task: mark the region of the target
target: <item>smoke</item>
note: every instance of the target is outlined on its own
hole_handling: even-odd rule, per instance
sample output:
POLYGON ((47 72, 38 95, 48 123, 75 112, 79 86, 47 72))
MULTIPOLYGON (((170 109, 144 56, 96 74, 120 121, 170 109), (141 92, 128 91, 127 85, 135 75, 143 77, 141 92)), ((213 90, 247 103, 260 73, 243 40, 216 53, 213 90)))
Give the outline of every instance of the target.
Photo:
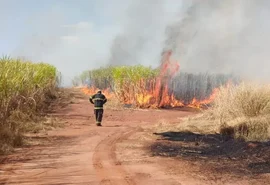
MULTIPOLYGON (((169 49, 173 51, 174 56, 180 63, 180 70, 193 73, 200 72, 235 73, 247 78, 258 79, 269 79, 270 74, 268 68, 270 68, 268 47, 270 43, 270 24, 268 20, 270 15, 270 2, 266 0, 203 0, 178 0, 115 0, 113 4, 110 0, 88 1, 81 0, 75 1, 45 1, 38 10, 34 7, 28 7, 27 3, 13 0, 12 3, 1 2, 0 20, 5 20, 4 23, 8 23, 9 27, 1 29, 1 43, 9 43, 10 38, 6 37, 9 28, 13 28, 12 36, 13 40, 18 38, 19 43, 12 54, 16 56, 22 56, 35 61, 43 61, 53 64, 62 72, 65 85, 70 85, 72 78, 85 70, 89 70, 106 65, 130 65, 139 64, 156 66, 160 64, 162 52, 169 49), (12 17, 8 19, 8 12, 18 12, 16 19, 12 17), (19 21, 16 25, 13 20, 19 21), (27 17, 24 12, 28 12, 27 17)), ((32 5, 32 0, 25 0, 32 5)))
MULTIPOLYGON (((11 37, 18 38, 15 49, 11 51, 12 55, 26 58, 35 61, 41 61, 53 64, 62 73, 64 82, 63 85, 70 85, 74 76, 79 75, 82 71, 94 69, 108 64, 119 65, 137 64, 152 65, 158 62, 165 37, 164 31, 166 26, 172 22, 174 15, 178 10, 182 3, 170 3, 173 1, 152 0, 140 1, 126 0, 115 0, 113 4, 110 0, 88 1, 81 0, 65 2, 64 0, 43 2, 38 8, 26 6, 27 3, 14 0, 10 3, 6 3, 1 9, 11 12, 19 12, 16 19, 17 23, 10 17, 9 23, 14 28, 19 28, 16 34, 4 33, 11 37)), ((30 4, 34 6, 32 0, 25 0, 30 4)), ((9 43, 8 37, 3 36, 7 43, 9 43)))
POLYGON ((140 0, 136 1, 132 1, 126 12, 126 18, 123 22, 123 31, 114 38, 112 45, 110 49, 109 65, 132 65, 136 64, 151 65, 155 66, 159 64, 160 58, 161 53, 164 45, 165 33, 165 29, 173 20, 182 3, 180 2, 176 2, 160 0, 140 0))
POLYGON ((166 32, 167 37, 164 48, 172 50, 175 58, 179 60, 181 65, 181 69, 188 72, 234 73, 246 79, 261 80, 269 80, 270 75, 269 70, 270 64, 269 60, 270 54, 268 50, 270 42, 269 32, 270 30, 270 23, 268 20, 270 16, 270 2, 266 0, 228 0, 224 1, 208 0, 203 1, 193 0, 183 4, 182 9, 179 13, 179 20, 167 27, 166 32))

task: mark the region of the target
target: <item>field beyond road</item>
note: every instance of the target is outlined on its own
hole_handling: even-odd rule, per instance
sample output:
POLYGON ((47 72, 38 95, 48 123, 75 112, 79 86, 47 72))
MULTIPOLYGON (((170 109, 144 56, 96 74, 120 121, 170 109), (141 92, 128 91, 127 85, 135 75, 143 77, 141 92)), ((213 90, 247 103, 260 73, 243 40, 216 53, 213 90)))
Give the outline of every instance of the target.
MULTIPOLYGON (((162 133, 154 134, 158 129, 159 122, 170 125, 178 125, 185 116, 195 114, 195 112, 186 110, 156 110, 112 109, 109 107, 105 107, 103 127, 96 127, 94 120, 93 107, 89 102, 87 96, 82 93, 77 89, 73 89, 74 98, 69 105, 63 108, 55 110, 51 115, 58 118, 65 123, 65 127, 52 130, 46 133, 32 134, 27 137, 31 144, 17 149, 13 154, 0 158, 0 184, 29 185, 57 185, 72 184, 76 185, 83 184, 87 185, 96 184, 109 184, 116 185, 120 184, 161 185, 190 185, 219 184, 269 184, 270 180, 270 175, 269 164, 265 163, 260 164, 265 168, 256 171, 256 162, 250 169, 242 166, 234 159, 242 159, 238 155, 225 163, 221 156, 211 160, 209 156, 200 156, 200 150, 187 150, 194 145, 200 145, 200 143, 190 141, 194 135, 186 133, 188 135, 181 135, 185 139, 180 143, 173 143, 176 139, 180 139, 180 135, 174 137, 173 133, 162 133), (180 151, 177 145, 181 145, 180 151), (185 157, 188 155, 194 157, 185 157)), ((214 136, 208 141, 212 141, 219 138, 214 136)), ((260 151, 270 151, 262 147, 260 151)), ((203 137, 196 134, 197 138, 203 137)))

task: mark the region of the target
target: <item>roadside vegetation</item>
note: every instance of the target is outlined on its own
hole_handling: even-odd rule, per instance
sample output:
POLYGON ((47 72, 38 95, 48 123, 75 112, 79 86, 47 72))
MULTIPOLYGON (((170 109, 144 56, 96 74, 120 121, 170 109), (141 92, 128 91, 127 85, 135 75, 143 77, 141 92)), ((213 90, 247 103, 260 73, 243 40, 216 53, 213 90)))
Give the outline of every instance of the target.
POLYGON ((167 76, 160 76, 162 69, 149 67, 140 65, 133 66, 112 66, 86 71, 79 76, 73 79, 73 86, 86 86, 109 90, 109 91, 113 92, 121 103, 129 104, 130 103, 134 104, 138 107, 148 107, 144 104, 151 104, 151 99, 148 100, 149 95, 164 93, 169 96, 173 95, 175 99, 185 104, 189 104, 195 99, 199 101, 207 99, 212 94, 214 89, 227 84, 227 82, 238 83, 240 80, 233 75, 200 73, 196 74, 181 72, 179 74, 173 75, 167 74, 167 76), (157 88, 158 84, 160 88, 157 88))
POLYGON ((187 118, 181 125, 179 125, 178 129, 188 129, 189 131, 193 131, 206 134, 215 132, 224 135, 228 135, 232 136, 237 139, 248 141, 258 141, 260 142, 269 141, 270 137, 270 85, 261 85, 250 83, 245 83, 243 82, 237 85, 232 85, 228 87, 221 87, 210 108, 204 111, 199 115, 187 118))
MULTIPOLYGON (((195 132, 208 133, 212 132, 233 136, 234 138, 241 139, 248 141, 265 141, 269 139, 270 115, 270 86, 244 83, 238 78, 231 74, 209 74, 207 73, 193 74, 181 72, 165 82, 168 88, 167 94, 173 94, 176 99, 187 105, 196 99, 197 101, 204 100, 211 96, 215 91, 215 97, 212 102, 207 105, 207 109, 202 111, 202 113, 188 118, 181 123, 178 129, 188 129, 195 132)), ((138 106, 143 105, 143 100, 140 96, 146 97, 151 94, 164 92, 156 92, 155 86, 160 74, 160 68, 156 69, 139 65, 135 66, 125 66, 105 67, 84 72, 74 80, 74 86, 81 85, 103 89, 114 94, 117 99, 122 103, 129 104, 134 104, 138 106)))
POLYGON ((254 178, 258 179, 259 175, 264 175, 269 174, 270 166, 269 160, 270 148, 270 86, 266 85, 241 82, 237 85, 221 86, 209 108, 198 113, 184 118, 178 123, 173 124, 169 123, 165 120, 161 120, 155 127, 154 135, 156 135, 156 140, 148 146, 152 155, 156 156, 171 157, 175 157, 183 159, 190 162, 199 164, 200 172, 208 171, 211 173, 222 172, 222 177, 229 175, 229 177, 233 174, 234 176, 241 177, 254 178))
POLYGON ((34 63, 30 61, 26 61, 19 59, 15 59, 8 57, 2 57, 0 60, 0 153, 4 153, 10 151, 13 147, 23 145, 23 134, 26 132, 36 132, 41 129, 44 129, 44 125, 40 123, 49 124, 48 120, 43 120, 46 113, 50 108, 52 102, 57 99, 58 95, 59 95, 58 86, 60 79, 59 73, 54 66, 44 63, 34 63))

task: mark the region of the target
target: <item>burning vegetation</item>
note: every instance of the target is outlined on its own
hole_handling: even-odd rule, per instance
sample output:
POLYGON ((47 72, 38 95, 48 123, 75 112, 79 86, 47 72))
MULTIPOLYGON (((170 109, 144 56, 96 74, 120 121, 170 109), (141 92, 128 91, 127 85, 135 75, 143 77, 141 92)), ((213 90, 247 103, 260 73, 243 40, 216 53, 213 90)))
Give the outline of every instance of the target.
MULTIPOLYGON (((170 51, 163 53, 163 58, 160 66, 157 70, 139 65, 135 66, 121 66, 102 68, 84 72, 79 79, 81 84, 86 85, 82 89, 85 94, 91 94, 95 93, 97 89, 102 89, 104 94, 109 98, 117 98, 122 104, 131 104, 140 108, 163 108, 184 107, 184 106, 197 108, 201 108, 207 106, 212 102, 216 95, 220 86, 224 86, 230 81, 237 82, 237 79, 231 75, 213 74, 198 74, 180 73, 180 67, 179 62, 172 59, 172 53, 170 51)), ((78 84, 78 79, 76 81, 78 84)), ((74 85, 79 85, 75 83, 74 85)))

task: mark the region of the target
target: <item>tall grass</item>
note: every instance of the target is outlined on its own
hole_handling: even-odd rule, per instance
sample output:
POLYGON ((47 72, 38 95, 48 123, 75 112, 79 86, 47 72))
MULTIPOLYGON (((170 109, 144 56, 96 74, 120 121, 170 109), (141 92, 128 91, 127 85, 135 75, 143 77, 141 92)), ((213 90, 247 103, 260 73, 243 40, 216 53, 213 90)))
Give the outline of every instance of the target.
MULTIPOLYGON (((125 66, 103 67, 101 68, 83 72, 82 74, 74 79, 74 85, 77 86, 81 84, 90 86, 102 89, 109 89, 115 93, 121 102, 129 102, 125 100, 128 100, 134 102, 136 95, 140 94, 141 96, 145 91, 152 92, 155 88, 155 83, 159 78, 159 69, 154 69, 146 66, 138 65, 133 66, 125 66)), ((209 97, 212 93, 214 89, 222 85, 225 85, 228 81, 232 81, 234 83, 238 83, 239 80, 233 75, 221 74, 211 74, 205 73, 197 74, 185 73, 181 72, 174 77, 167 80, 164 80, 169 89, 169 93, 174 95, 176 99, 187 104, 189 104, 195 98, 198 100, 203 100, 209 97)))
POLYGON ((232 135, 236 138, 241 139, 248 141, 265 141, 269 140, 270 116, 270 85, 263 85, 244 83, 244 82, 237 85, 232 85, 229 87, 222 87, 216 97, 211 108, 203 112, 202 116, 189 120, 191 122, 199 124, 198 121, 203 122, 212 122, 216 125, 218 125, 219 131, 222 134, 226 134, 232 135))
POLYGON ((54 92, 58 85, 58 73, 56 68, 51 65, 43 63, 33 63, 29 61, 24 61, 7 57, 0 58, 0 150, 8 145, 18 145, 18 138, 25 125, 23 123, 31 120, 35 120, 37 115, 43 113, 49 104, 48 100, 54 97, 54 92))
POLYGON ((112 73, 113 67, 105 67, 107 68, 102 67, 102 68, 95 69, 88 71, 81 72, 83 73, 73 79, 73 84, 74 86, 85 85, 87 84, 88 85, 94 86, 101 89, 105 89, 111 87, 113 79, 112 73))
POLYGON ((133 103, 140 106, 140 102, 138 102, 138 95, 146 95, 147 90, 150 90, 154 88, 152 83, 157 75, 157 71, 150 68, 151 67, 146 67, 140 65, 136 66, 131 66, 133 67, 127 66, 117 67, 112 69, 113 85, 112 84, 113 90, 118 98, 121 102, 126 102, 133 103))
POLYGON ((202 73, 194 74, 190 73, 180 72, 179 74, 172 79, 169 85, 169 87, 170 91, 174 93, 176 97, 176 98, 181 100, 186 104, 190 103, 195 97, 198 100, 204 100, 208 98, 213 92, 213 90, 227 84, 229 82, 233 83, 234 84, 238 84, 240 80, 235 76, 232 74, 218 74, 202 73))

